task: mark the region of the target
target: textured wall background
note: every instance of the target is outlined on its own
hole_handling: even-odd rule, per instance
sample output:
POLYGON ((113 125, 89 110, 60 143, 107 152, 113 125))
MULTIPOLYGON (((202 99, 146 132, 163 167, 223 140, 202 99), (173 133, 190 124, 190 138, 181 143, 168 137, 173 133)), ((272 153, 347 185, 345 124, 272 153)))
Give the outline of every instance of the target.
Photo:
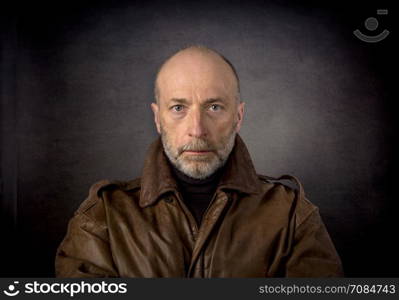
MULTIPOLYGON (((348 276, 398 276, 395 211, 399 207, 394 192, 397 177, 394 171, 398 164, 396 139, 397 121, 391 92, 393 85, 392 68, 394 33, 378 44, 367 44, 355 38, 351 32, 358 27, 367 33, 362 23, 367 17, 376 16, 376 8, 391 8, 381 3, 349 7, 346 3, 328 1, 323 4, 316 2, 272 1, 170 2, 95 2, 83 5, 64 1, 50 6, 29 5, 15 8, 17 13, 2 17, 2 63, 1 68, 2 140, 2 220, 9 258, 1 273, 8 276, 52 276, 55 250, 65 233, 67 222, 79 204, 86 196, 90 185, 100 179, 129 179, 139 176, 147 147, 157 137, 150 108, 154 75, 161 62, 181 47, 192 44, 203 44, 221 52, 236 65, 241 81, 242 97, 247 103, 241 136, 247 144, 259 173, 275 176, 287 173, 297 176, 303 183, 308 198, 318 206, 342 259, 348 276)), ((379 17, 381 29, 389 27, 391 15, 379 17)))

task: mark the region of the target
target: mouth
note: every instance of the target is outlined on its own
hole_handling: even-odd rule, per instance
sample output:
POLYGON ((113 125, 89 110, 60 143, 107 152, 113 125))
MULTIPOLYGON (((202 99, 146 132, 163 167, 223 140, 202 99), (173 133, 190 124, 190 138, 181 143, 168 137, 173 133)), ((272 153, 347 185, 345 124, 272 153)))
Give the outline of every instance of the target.
POLYGON ((188 150, 184 151, 185 153, 193 155, 205 155, 211 153, 212 151, 205 150, 195 151, 191 150, 188 150))

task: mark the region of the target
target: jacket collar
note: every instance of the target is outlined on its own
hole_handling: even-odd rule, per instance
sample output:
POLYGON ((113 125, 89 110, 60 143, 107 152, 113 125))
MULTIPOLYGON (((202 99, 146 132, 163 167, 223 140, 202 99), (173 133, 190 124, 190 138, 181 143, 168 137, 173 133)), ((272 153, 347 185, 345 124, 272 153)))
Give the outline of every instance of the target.
MULTIPOLYGON (((178 188, 176 181, 173 176, 169 160, 164 152, 160 135, 150 146, 144 164, 141 181, 140 202, 140 206, 143 207, 151 205, 163 194, 170 192, 176 192, 178 188)), ((260 183, 249 153, 245 144, 237 133, 235 140, 235 144, 229 157, 226 163, 224 172, 221 178, 217 189, 230 189, 249 194, 254 194, 258 193, 260 187, 260 183)))

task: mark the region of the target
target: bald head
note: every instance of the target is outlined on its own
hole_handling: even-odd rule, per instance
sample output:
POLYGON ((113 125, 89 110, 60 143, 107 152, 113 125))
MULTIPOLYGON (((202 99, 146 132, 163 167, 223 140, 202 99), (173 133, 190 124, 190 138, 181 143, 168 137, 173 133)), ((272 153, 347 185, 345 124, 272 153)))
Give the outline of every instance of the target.
POLYGON ((179 51, 165 61, 160 68, 156 76, 154 93, 157 104, 164 94, 163 90, 172 88, 176 90, 181 86, 183 87, 199 85, 212 87, 217 85, 221 88, 232 94, 236 101, 240 103, 240 96, 239 79, 236 71, 234 67, 224 56, 212 49, 202 46, 190 46, 179 51))

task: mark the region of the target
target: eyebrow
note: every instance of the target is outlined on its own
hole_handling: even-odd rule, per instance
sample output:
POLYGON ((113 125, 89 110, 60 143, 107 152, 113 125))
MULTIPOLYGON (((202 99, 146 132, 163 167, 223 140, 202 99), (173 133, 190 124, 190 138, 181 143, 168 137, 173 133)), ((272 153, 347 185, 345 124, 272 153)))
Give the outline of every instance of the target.
POLYGON ((173 98, 168 102, 173 102, 183 104, 189 103, 189 101, 187 99, 183 98, 173 98))
MULTIPOLYGON (((212 103, 219 102, 225 103, 225 100, 221 98, 209 98, 204 101, 203 104, 208 104, 212 103)), ((184 98, 173 98, 169 100, 171 101, 169 102, 173 102, 181 104, 189 104, 190 102, 190 101, 184 98)))

